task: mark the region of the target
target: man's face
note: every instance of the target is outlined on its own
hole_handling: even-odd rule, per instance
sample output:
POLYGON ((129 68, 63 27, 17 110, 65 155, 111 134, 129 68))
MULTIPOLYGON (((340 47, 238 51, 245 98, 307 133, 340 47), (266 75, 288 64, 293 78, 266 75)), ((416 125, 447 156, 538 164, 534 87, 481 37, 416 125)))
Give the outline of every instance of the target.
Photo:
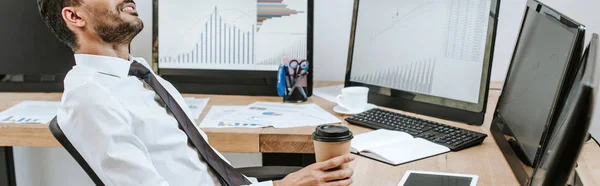
POLYGON ((139 19, 135 3, 133 0, 83 0, 83 7, 90 15, 88 22, 95 32, 104 42, 114 44, 122 44, 130 42, 143 28, 143 22, 139 19))

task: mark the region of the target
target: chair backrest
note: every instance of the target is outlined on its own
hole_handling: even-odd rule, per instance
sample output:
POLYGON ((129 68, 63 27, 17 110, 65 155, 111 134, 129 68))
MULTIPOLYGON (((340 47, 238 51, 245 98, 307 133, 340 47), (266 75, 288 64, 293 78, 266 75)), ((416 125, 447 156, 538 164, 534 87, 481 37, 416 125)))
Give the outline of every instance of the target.
POLYGON ((100 179, 98 176, 92 169, 82 156, 77 150, 71 143, 65 135, 62 130, 58 124, 57 119, 57 117, 54 117, 49 126, 50 131, 55 138, 68 152, 84 170, 96 185, 103 186, 105 185, 100 179))

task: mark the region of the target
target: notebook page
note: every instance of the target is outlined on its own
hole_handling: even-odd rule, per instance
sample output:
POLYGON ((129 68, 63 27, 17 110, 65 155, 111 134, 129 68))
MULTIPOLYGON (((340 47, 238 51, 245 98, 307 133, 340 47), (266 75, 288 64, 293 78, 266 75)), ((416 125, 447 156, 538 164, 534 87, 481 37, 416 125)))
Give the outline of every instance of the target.
POLYGON ((398 142, 413 140, 413 137, 407 133, 396 131, 394 131, 383 129, 373 131, 357 135, 351 140, 351 146, 354 152, 358 151, 359 152, 364 151, 364 150, 393 143, 400 143, 398 142))
POLYGON ((374 157, 380 157, 385 161, 395 165, 413 161, 436 155, 450 151, 450 149, 444 146, 436 144, 420 138, 416 138, 413 140, 400 142, 377 147, 368 149, 365 152, 376 155, 374 157))

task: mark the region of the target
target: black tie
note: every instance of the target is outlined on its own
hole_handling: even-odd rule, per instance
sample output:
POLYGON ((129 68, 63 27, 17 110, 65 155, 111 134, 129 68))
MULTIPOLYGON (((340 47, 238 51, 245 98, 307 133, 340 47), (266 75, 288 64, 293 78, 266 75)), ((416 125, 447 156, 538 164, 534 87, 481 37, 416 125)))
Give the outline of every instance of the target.
POLYGON ((134 61, 130 66, 129 75, 137 77, 146 82, 159 96, 166 105, 180 125, 180 128, 185 132, 192 143, 208 164, 218 175, 221 183, 231 186, 246 185, 252 183, 246 179, 243 175, 222 159, 217 154, 209 145, 201 135, 197 129, 187 116, 181 107, 162 85, 158 81, 148 68, 139 63, 134 61))

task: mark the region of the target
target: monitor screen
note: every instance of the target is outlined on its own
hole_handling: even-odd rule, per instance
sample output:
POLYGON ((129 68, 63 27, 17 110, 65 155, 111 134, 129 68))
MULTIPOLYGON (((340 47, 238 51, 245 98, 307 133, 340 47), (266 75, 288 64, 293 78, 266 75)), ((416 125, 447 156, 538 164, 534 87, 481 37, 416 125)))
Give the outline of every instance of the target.
POLYGON ((457 113, 453 110, 431 111, 439 108, 465 111, 471 113, 481 113, 485 111, 496 29, 499 4, 499 0, 459 0, 437 1, 426 0, 412 1, 360 0, 355 2, 354 20, 352 29, 346 80, 346 86, 365 86, 371 89, 370 101, 379 105, 462 122, 462 118, 454 118, 458 114, 437 115, 434 113, 457 113), (409 104, 419 104, 419 106, 409 106, 409 104))
POLYGON ((481 77, 483 66, 491 0, 469 0, 468 4, 461 0, 437 1, 399 1, 377 0, 375 1, 360 1, 357 18, 352 65, 350 80, 362 83, 427 95, 452 99, 472 103, 477 103, 481 86, 481 77))
POLYGON ((407 179, 405 183, 401 186, 459 186, 471 186, 473 181, 473 177, 463 177, 459 176, 441 175, 429 174, 417 173, 412 173, 407 179))
MULTIPOLYGON (((67 46, 59 41, 43 21, 38 11, 38 7, 35 0, 2 0, 0 3, 0 23, 3 23, 0 27, 0 76, 5 75, 60 75, 64 76, 74 65, 74 58, 72 50, 67 46)), ((62 82, 62 78, 55 81, 62 82)))
POLYGON ((563 16, 557 12, 539 4, 529 1, 514 54, 501 97, 496 108, 496 114, 508 128, 520 146, 529 162, 533 163, 539 148, 543 140, 543 135, 550 123, 556 106, 559 102, 560 90, 567 78, 567 72, 572 60, 578 57, 576 47, 580 45, 578 39, 583 36, 579 32, 580 25, 563 16))
POLYGON ((165 0, 153 0, 153 67, 164 79, 168 80, 181 92, 190 93, 277 96, 277 72, 279 65, 287 65, 294 60, 301 61, 308 61, 308 74, 296 85, 305 89, 307 96, 312 96, 313 74, 313 40, 314 0, 165 0))

